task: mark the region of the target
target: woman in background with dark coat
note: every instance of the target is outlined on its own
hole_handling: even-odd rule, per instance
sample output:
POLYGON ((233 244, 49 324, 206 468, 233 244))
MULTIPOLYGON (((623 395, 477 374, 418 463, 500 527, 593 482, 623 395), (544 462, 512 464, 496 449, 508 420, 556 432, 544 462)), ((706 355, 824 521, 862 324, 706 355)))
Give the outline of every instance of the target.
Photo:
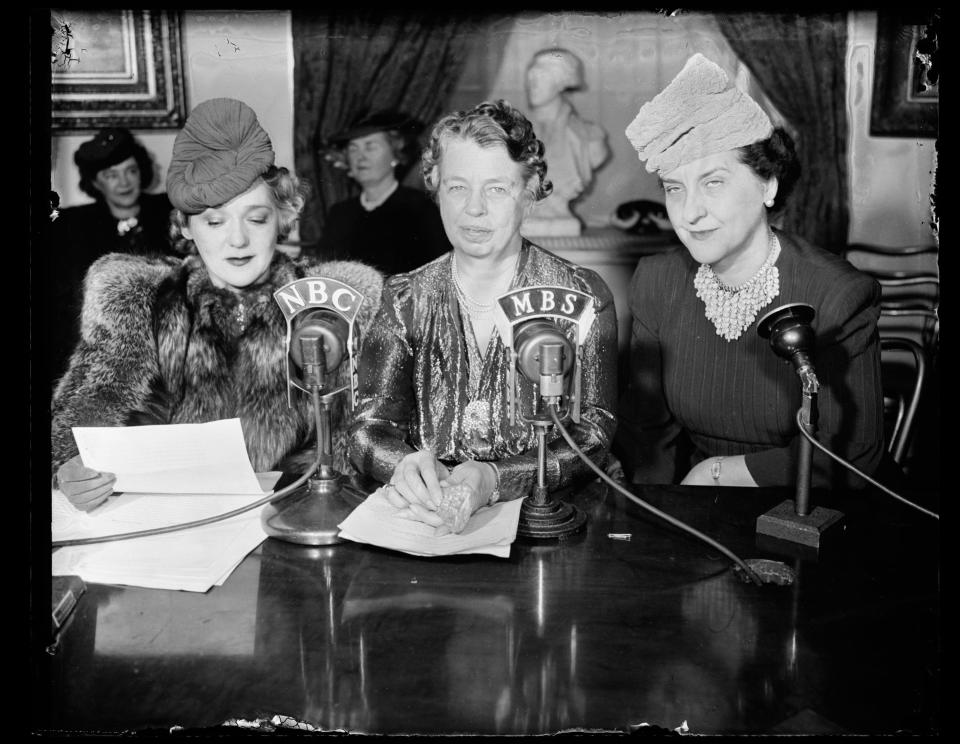
POLYGON ((61 209, 51 226, 50 263, 57 321, 51 328, 50 348, 54 354, 50 371, 54 379, 63 372, 79 333, 79 316, 84 273, 96 259, 109 253, 140 255, 175 255, 168 233, 171 205, 165 193, 146 193, 154 178, 154 168, 150 155, 127 129, 107 128, 79 146, 73 158, 80 172, 80 188, 95 202, 61 209))
POLYGON ((423 191, 399 184, 400 180, 416 159, 414 123, 394 112, 377 112, 360 118, 346 130, 333 138, 332 143, 337 149, 334 158, 361 187, 360 195, 337 203, 329 209, 318 251, 322 259, 338 258, 362 261, 390 276, 417 268, 450 250, 437 206, 423 191))

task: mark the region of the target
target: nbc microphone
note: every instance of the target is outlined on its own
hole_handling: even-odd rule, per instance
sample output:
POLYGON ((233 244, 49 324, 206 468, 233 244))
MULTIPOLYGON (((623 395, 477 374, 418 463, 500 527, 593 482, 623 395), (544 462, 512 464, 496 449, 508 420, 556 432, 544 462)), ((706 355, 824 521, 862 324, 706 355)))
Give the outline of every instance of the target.
POLYGON ((260 515, 264 530, 270 537, 304 545, 329 545, 341 542, 338 526, 353 508, 343 497, 350 487, 333 467, 331 407, 335 398, 349 388, 352 408, 356 400, 357 376, 355 352, 356 342, 355 323, 364 296, 348 285, 329 277, 304 277, 283 286, 273 294, 287 322, 286 353, 288 404, 292 406, 294 389, 311 395, 316 423, 319 472, 310 479, 305 490, 278 503, 270 503, 260 515), (327 377, 339 369, 345 360, 349 360, 349 383, 340 387, 328 382, 327 377))

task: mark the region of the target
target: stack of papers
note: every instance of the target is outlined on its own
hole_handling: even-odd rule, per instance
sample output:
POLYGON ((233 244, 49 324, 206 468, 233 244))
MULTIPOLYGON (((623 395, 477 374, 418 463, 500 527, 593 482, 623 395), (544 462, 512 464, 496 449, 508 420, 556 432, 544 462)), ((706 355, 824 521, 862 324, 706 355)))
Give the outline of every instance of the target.
POLYGON ((434 535, 435 528, 430 525, 398 516, 398 509, 387 500, 381 488, 374 492, 339 525, 341 538, 396 550, 419 556, 440 556, 462 554, 487 554, 505 558, 509 557, 511 544, 515 541, 522 503, 522 499, 503 502, 482 508, 472 515, 461 534, 434 535))
MULTIPOLYGON (((106 536, 185 523, 229 512, 254 502, 269 494, 282 473, 255 474, 248 458, 238 418, 201 424, 130 427, 73 428, 84 464, 95 469, 116 474, 115 493, 88 514, 77 509, 57 490, 52 491, 52 540, 57 541, 106 536)), ((77 574, 87 582, 203 592, 224 581, 242 560, 267 537, 260 520, 263 506, 222 521, 159 535, 84 545, 59 547, 52 555, 52 575, 77 574)))
MULTIPOLYGON (((52 575, 79 575, 87 582, 202 592, 223 583, 245 556, 261 544, 267 536, 262 526, 260 516, 264 506, 222 521, 165 534, 92 544, 58 548, 52 555, 52 575)), ((119 494, 90 514, 78 511, 60 491, 52 491, 52 537, 54 541, 109 535, 159 527, 201 519, 234 510, 263 497, 264 490, 255 495, 172 494, 119 494)), ((260 475, 267 493, 280 476, 279 471, 260 475)))

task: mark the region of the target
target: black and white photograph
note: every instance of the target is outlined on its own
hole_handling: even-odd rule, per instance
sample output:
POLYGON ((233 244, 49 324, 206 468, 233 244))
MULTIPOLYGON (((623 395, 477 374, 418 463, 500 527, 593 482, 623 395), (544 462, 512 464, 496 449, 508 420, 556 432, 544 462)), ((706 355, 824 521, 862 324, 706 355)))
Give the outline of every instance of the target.
POLYGON ((285 9, 61 7, 29 11, 29 222, 26 383, 28 415, 28 734, 33 737, 412 736, 938 736, 941 730, 940 511, 941 477, 939 107, 943 16, 939 6, 761 9, 570 7, 563 8, 318 6, 285 9))

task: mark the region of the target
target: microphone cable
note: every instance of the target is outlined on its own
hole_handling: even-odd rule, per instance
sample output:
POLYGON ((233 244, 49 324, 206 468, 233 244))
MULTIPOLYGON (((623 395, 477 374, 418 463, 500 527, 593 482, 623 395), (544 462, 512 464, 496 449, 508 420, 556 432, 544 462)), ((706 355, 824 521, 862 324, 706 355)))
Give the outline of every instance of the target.
POLYGON ((303 474, 294 482, 277 492, 272 492, 266 496, 242 507, 220 514, 183 523, 123 533, 93 537, 52 541, 51 548, 94 544, 163 534, 206 525, 231 518, 267 504, 285 498, 298 489, 319 469, 323 455, 320 437, 320 396, 319 389, 315 387, 312 390, 312 399, 316 423, 317 441, 317 458, 303 474))
POLYGON ((832 452, 822 444, 806 429, 802 415, 802 408, 796 414, 797 424, 803 436, 821 451, 877 488, 908 506, 912 507, 925 514, 939 520, 939 514, 929 510, 912 502, 901 496, 864 473, 855 466, 832 452))
POLYGON ((742 559, 727 548, 708 536, 674 517, 656 508, 633 494, 616 482, 593 462, 578 446, 558 418, 555 405, 551 404, 547 407, 554 424, 567 443, 584 462, 604 481, 629 499, 643 508, 678 528, 687 532, 702 540, 734 562, 755 584, 760 585, 764 583, 753 569, 742 559))

